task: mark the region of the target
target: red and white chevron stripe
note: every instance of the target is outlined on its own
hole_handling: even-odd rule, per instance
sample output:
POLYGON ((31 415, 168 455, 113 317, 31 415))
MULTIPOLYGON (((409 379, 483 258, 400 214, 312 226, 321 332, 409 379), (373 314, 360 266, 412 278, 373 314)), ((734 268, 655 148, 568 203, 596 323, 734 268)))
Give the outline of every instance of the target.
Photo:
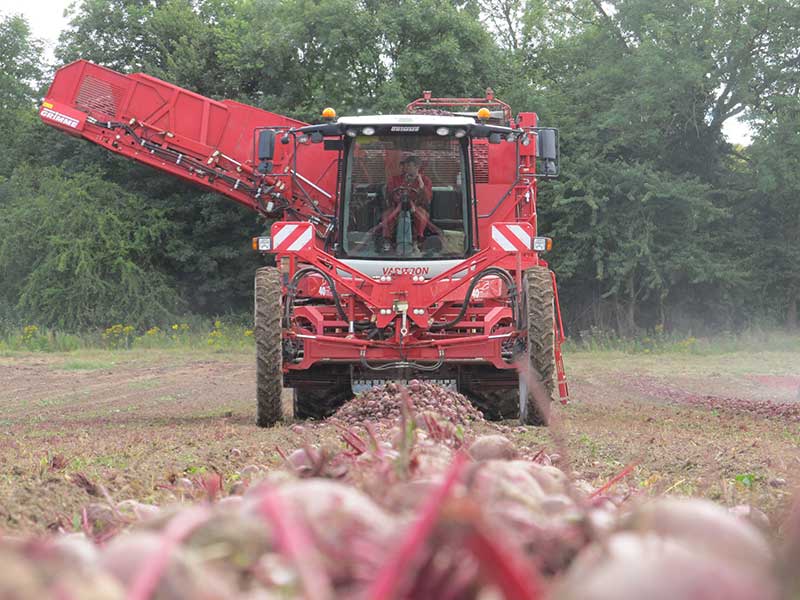
POLYGON ((530 251, 532 248, 533 232, 532 226, 527 223, 501 223, 492 225, 492 239, 493 245, 507 252, 513 252, 530 251))
POLYGON ((304 249, 313 243, 314 232, 313 225, 309 223, 285 222, 277 222, 272 225, 271 231, 272 247, 272 252, 297 252, 304 249))

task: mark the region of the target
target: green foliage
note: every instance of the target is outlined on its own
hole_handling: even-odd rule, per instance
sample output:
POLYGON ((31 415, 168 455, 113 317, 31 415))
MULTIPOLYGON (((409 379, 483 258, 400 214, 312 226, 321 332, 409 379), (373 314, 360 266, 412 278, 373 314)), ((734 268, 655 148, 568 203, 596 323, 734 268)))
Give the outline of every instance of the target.
POLYGON ((391 77, 379 90, 381 98, 376 106, 383 110, 399 110, 409 101, 420 96, 423 90, 433 90, 436 95, 456 97, 483 97, 486 87, 497 84, 498 67, 503 66, 503 56, 480 21, 478 7, 474 2, 445 2, 441 0, 403 0, 399 2, 378 2, 377 12, 383 34, 383 49, 391 77))
POLYGON ((30 28, 21 16, 0 16, 0 137, 4 142, 4 150, 0 155, 0 179, 8 177, 19 159, 18 151, 22 146, 21 142, 34 123, 35 118, 32 109, 43 75, 41 64, 42 44, 31 37, 30 28))
POLYGON ((773 329, 749 329, 738 332, 721 332, 709 337, 700 337, 690 334, 674 332, 667 332, 658 327, 633 337, 621 337, 614 331, 594 327, 581 332, 579 336, 567 340, 565 347, 567 352, 622 352, 628 354, 644 354, 663 355, 667 354, 714 355, 722 355, 752 352, 755 347, 763 351, 782 353, 800 352, 800 338, 790 333, 773 329))
POLYGON ((20 328, 0 329, 0 355, 15 352, 71 352, 97 344, 95 337, 84 334, 80 336, 73 334, 40 327, 36 325, 26 325, 20 328))
POLYGON ((753 293, 763 299, 764 308, 773 313, 791 329, 797 329, 800 309, 800 197, 800 169, 797 164, 800 153, 800 99, 783 99, 780 110, 770 114, 770 120, 764 126, 760 136, 748 150, 750 181, 743 184, 750 188, 742 197, 740 208, 744 228, 748 230, 748 266, 763 277, 753 284, 753 293))
POLYGON ((618 336, 615 332, 593 327, 587 331, 581 332, 580 337, 569 342, 570 350, 595 352, 600 351, 619 351, 634 354, 661 354, 665 353, 696 354, 702 354, 710 352, 710 343, 708 339, 701 340, 691 335, 687 336, 678 334, 665 332, 661 325, 636 337, 625 338, 618 336))
POLYGON ((630 336, 655 325, 683 331, 747 326, 757 322, 766 303, 760 298, 773 274, 752 268, 753 234, 760 228, 755 219, 743 220, 743 207, 739 173, 750 169, 730 162, 731 147, 720 136, 724 121, 761 105, 788 82, 785 73, 778 75, 768 62, 796 55, 796 46, 789 43, 788 32, 797 30, 799 10, 790 3, 705 2, 671 1, 657 6, 645 0, 613 2, 613 11, 603 12, 601 3, 552 1, 526 10, 524 22, 538 45, 522 46, 525 72, 536 73, 545 86, 539 94, 545 117, 560 126, 562 133, 562 180, 544 192, 541 199, 544 229, 557 240, 553 261, 563 286, 563 299, 573 330, 596 326, 630 336), (763 79, 767 85, 753 85, 753 80, 763 79))
POLYGON ((9 16, 0 16, 0 107, 5 111, 18 108, 30 107, 34 99, 43 76, 41 64, 42 43, 32 38, 30 28, 24 18, 18 15, 9 16))
POLYGON ((28 165, 20 165, 9 180, 0 186, 0 202, 4 206, 0 218, 0 267, 4 283, 0 292, 0 303, 22 320, 35 320, 42 324, 70 330, 101 326, 105 323, 125 320, 132 323, 157 322, 167 319, 176 309, 179 300, 153 262, 153 248, 158 247, 169 234, 172 226, 161 211, 147 206, 141 197, 131 194, 89 172, 68 175, 58 168, 35 169, 28 165))
MULTIPOLYGON (((247 318, 229 316, 211 321, 190 317, 187 321, 174 323, 164 327, 154 326, 147 328, 117 323, 101 329, 88 329, 76 334, 64 332, 63 330, 30 325, 0 329, 0 355, 24 352, 52 352, 67 353, 85 350, 99 349, 120 351, 137 350, 172 349, 210 351, 247 351, 252 349, 254 343, 252 326, 244 322, 247 318)), ((88 369, 92 366, 81 366, 81 360, 74 365, 65 362, 65 369, 88 369)))
POLYGON ((131 325, 124 325, 119 323, 107 328, 103 331, 102 336, 103 341, 107 347, 112 349, 125 348, 130 349, 134 339, 135 328, 131 325))
POLYGON ((734 479, 737 488, 747 489, 748 490, 752 489, 758 480, 758 476, 752 473, 744 473, 740 474, 737 474, 734 479))

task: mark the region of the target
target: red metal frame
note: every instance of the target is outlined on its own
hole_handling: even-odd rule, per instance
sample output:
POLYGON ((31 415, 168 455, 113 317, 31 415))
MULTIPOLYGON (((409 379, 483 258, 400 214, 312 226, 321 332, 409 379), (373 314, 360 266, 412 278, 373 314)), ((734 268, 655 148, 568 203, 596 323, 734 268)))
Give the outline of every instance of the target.
POLYGON ((485 108, 489 109, 498 108, 503 112, 505 124, 514 127, 511 108, 508 104, 494 97, 494 92, 491 88, 487 88, 485 98, 433 98, 430 90, 423 91, 423 97, 415 100, 407 105, 406 112, 411 113, 442 113, 451 114, 454 108, 485 108))
MULTIPOLYGON (((58 70, 40 110, 43 122, 129 158, 226 196, 256 212, 280 219, 274 226, 301 225, 314 233, 302 248, 278 251, 278 263, 283 266, 287 283, 301 265, 319 270, 301 281, 297 291, 308 301, 295 307, 291 325, 283 331, 286 339, 305 346, 301 361, 285 365, 285 371, 302 371, 320 363, 381 363, 402 361, 430 365, 481 361, 502 370, 514 368, 503 356, 504 343, 525 333, 515 325, 504 287, 497 278, 481 280, 460 322, 438 332, 430 324, 454 319, 475 274, 487 267, 499 267, 509 272, 520 290, 524 268, 548 265, 535 252, 517 247, 511 251, 500 248, 494 241, 495 226, 521 227, 532 237, 536 231, 536 145, 515 143, 490 144, 485 140, 472 140, 472 156, 476 193, 478 252, 438 276, 393 270, 381 279, 372 279, 323 250, 322 239, 327 233, 337 209, 338 152, 325 149, 325 144, 277 144, 270 171, 260 172, 255 150, 258 131, 267 128, 280 132, 306 125, 300 121, 228 100, 216 101, 143 74, 124 75, 81 59, 58 70), (379 330, 398 320, 396 302, 408 302, 410 312, 406 314, 409 332, 405 335, 396 327, 393 339, 366 339, 350 323, 373 320, 379 330), (333 281, 348 319, 342 320, 322 272, 333 281)), ((433 98, 429 91, 406 107, 409 113, 445 113, 456 108, 499 108, 506 124, 534 134, 536 113, 520 113, 514 122, 510 107, 487 90, 486 98, 433 98)), ((561 351, 564 334, 554 274, 556 358, 559 395, 564 399, 569 395, 561 351)))
MULTIPOLYGON (((540 264, 536 252, 507 251, 493 244, 438 275, 429 279, 408 273, 375 279, 366 276, 346 263, 323 251, 311 239, 308 243, 292 250, 283 245, 277 252, 277 259, 292 258, 286 275, 293 276, 298 264, 315 267, 335 281, 338 294, 346 297, 354 321, 373 318, 377 329, 383 329, 398 319, 398 312, 392 309, 397 302, 407 302, 406 319, 417 326, 405 336, 398 327, 392 340, 377 341, 354 335, 346 321, 342 321, 331 306, 297 307, 294 312, 295 322, 284 332, 287 339, 314 340, 315 344, 306 349, 302 361, 287 368, 303 370, 320 361, 353 363, 361 360, 396 361, 401 351, 405 361, 422 363, 438 361, 443 358, 446 362, 473 361, 477 357, 483 357, 497 368, 510 369, 514 365, 502 359, 500 349, 503 342, 520 334, 519 330, 503 323, 511 321, 512 313, 502 296, 484 297, 482 307, 470 306, 461 320, 452 326, 450 330, 467 330, 467 334, 446 333, 438 334, 430 332, 431 323, 454 318, 459 312, 453 305, 463 301, 472 278, 466 274, 475 274, 490 266, 515 270, 521 258, 523 269, 540 264)), ((283 222, 272 225, 273 240, 283 227, 308 227, 306 223, 283 222)))
POLYGON ((338 154, 324 151, 320 144, 301 144, 295 154, 293 145, 276 144, 276 153, 271 173, 258 173, 255 157, 256 131, 266 128, 281 131, 307 123, 229 100, 216 101, 144 74, 125 75, 80 59, 57 70, 40 110, 40 116, 45 123, 104 147, 113 152, 181 178, 201 187, 224 195, 257 212, 278 218, 287 208, 300 217, 318 222, 320 231, 328 224, 324 215, 334 214, 338 154), (292 177, 295 166, 302 178, 292 177))

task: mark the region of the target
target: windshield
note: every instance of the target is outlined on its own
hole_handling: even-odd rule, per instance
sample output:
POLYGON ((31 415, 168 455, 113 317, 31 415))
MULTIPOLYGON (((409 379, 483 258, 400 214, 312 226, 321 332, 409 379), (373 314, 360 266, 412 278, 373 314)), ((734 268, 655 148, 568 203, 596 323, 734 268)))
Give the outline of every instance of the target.
POLYGON ((358 136, 351 142, 346 173, 343 218, 343 248, 346 256, 366 258, 451 258, 464 257, 468 249, 467 221, 467 194, 464 173, 464 156, 461 141, 452 137, 409 135, 388 135, 384 136, 358 136))

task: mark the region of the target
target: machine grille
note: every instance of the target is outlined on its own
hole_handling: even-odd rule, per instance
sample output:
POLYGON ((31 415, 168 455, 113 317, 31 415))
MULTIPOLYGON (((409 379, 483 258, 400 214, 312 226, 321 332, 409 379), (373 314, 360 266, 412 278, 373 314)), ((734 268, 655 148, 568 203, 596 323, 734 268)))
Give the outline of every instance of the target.
POLYGON ((91 75, 86 75, 81 82, 75 102, 76 107, 94 115, 99 114, 108 117, 117 118, 120 104, 124 98, 126 90, 113 84, 96 78, 91 75))
POLYGON ((473 171, 475 183, 488 183, 489 179, 488 145, 482 144, 477 144, 473 144, 473 171))

